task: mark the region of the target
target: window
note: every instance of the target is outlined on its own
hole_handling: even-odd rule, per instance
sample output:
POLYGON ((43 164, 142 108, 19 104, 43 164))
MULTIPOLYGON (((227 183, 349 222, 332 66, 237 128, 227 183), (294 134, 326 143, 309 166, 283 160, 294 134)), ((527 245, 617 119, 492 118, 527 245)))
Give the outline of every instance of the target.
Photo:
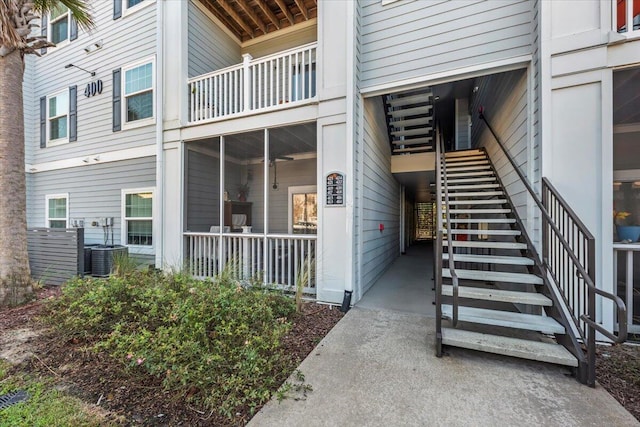
POLYGON ((53 145, 66 142, 68 141, 68 125, 69 103, 69 91, 64 91, 52 96, 48 97, 47 102, 47 136, 48 145, 53 145))
POLYGON ((67 228, 68 220, 68 194, 58 194, 56 195, 48 195, 45 197, 46 217, 46 227, 53 228, 67 228))
POLYGON ((145 0, 125 0, 126 8, 131 8, 143 2, 145 0))
POLYGON ((59 3, 49 14, 50 29, 49 34, 49 40, 53 43, 58 44, 69 39, 70 37, 69 31, 71 26, 70 23, 71 18, 69 9, 59 3))
POLYGON ((147 119, 153 119, 154 110, 153 105, 154 98, 153 93, 153 85, 154 77, 153 62, 147 62, 147 63, 123 69, 124 75, 123 96, 124 100, 123 105, 123 111, 125 119, 125 123, 130 123, 147 119))
POLYGON ((289 233, 294 234, 317 234, 317 193, 316 186, 298 186, 296 187, 289 187, 289 233))
POLYGON ((153 244, 153 199, 154 193, 153 189, 139 189, 135 190, 123 190, 123 211, 122 242, 127 245, 131 245, 143 247, 151 247, 153 244))

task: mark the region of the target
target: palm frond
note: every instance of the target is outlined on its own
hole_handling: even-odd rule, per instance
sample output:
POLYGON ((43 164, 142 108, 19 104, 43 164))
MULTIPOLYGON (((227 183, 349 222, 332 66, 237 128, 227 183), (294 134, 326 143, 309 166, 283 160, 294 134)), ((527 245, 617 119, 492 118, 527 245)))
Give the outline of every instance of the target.
POLYGON ((85 0, 33 0, 34 5, 32 9, 41 14, 49 13, 61 5, 67 7, 71 12, 81 28, 88 30, 94 27, 95 25, 88 2, 85 0))
POLYGON ((16 21, 20 19, 20 17, 23 13, 17 0, 0 0, 0 46, 15 47, 21 43, 23 39, 18 32, 18 26, 16 21))

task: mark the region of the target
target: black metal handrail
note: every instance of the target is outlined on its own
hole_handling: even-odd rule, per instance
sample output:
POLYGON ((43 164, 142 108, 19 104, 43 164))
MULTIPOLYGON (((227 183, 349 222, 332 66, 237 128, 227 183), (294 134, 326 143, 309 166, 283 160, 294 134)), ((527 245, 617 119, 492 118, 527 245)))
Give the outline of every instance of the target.
MULTIPOLYGON (((444 142, 440 133, 439 128, 436 128, 436 151, 437 171, 438 225, 438 240, 437 244, 441 249, 443 242, 442 238, 444 227, 442 223, 443 218, 442 211, 442 197, 444 196, 445 213, 447 230, 448 260, 449 270, 452 281, 452 325, 457 327, 458 319, 458 294, 459 280, 455 268, 454 252, 452 240, 452 230, 449 199, 448 181, 446 167, 446 162, 444 142)), ((442 253, 440 257, 438 272, 440 288, 436 291, 441 293, 442 273, 442 253)))
POLYGON ((561 245, 564 252, 570 259, 574 266, 576 276, 583 281, 588 290, 587 300, 581 310, 580 304, 571 304, 565 294, 561 294, 579 333, 587 343, 588 362, 590 366, 589 381, 590 386, 595 383, 595 330, 617 344, 626 341, 627 333, 626 306, 620 297, 595 287, 595 240, 584 224, 548 180, 543 177, 543 184, 548 191, 562 208, 566 218, 570 218, 574 226, 585 238, 591 248, 588 252, 590 257, 587 268, 577 256, 545 204, 540 199, 520 169, 511 155, 500 140, 484 115, 484 111, 481 106, 479 113, 479 118, 484 121, 500 148, 511 165, 540 211, 542 215, 545 227, 543 235, 544 259, 543 266, 545 275, 544 280, 548 282, 546 273, 551 273, 557 287, 559 287, 559 281, 555 274, 556 270, 549 264, 547 254, 551 232, 555 243, 561 245), (615 303, 619 322, 619 331, 618 335, 608 330, 596 322, 596 309, 595 298, 596 294, 608 299, 615 303), (580 320, 589 328, 588 334, 586 326, 581 325, 580 320))

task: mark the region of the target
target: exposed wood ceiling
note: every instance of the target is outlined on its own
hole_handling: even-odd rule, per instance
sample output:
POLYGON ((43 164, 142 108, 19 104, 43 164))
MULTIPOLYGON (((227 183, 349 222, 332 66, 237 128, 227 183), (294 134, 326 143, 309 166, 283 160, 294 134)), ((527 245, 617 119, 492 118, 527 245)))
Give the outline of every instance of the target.
POLYGON ((242 41, 246 41, 315 18, 317 14, 317 0, 200 0, 202 4, 218 18, 226 27, 242 41))

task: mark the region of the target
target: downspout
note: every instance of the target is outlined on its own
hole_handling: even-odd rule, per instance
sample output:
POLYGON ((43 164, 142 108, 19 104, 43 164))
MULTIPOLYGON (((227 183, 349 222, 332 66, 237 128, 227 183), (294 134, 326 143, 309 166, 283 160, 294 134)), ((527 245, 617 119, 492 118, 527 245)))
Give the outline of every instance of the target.
POLYGON ((156 4, 156 44, 157 48, 156 61, 156 103, 155 107, 156 111, 156 189, 155 196, 156 210, 154 220, 154 228, 156 232, 154 234, 155 260, 156 268, 164 268, 163 262, 164 254, 163 247, 164 187, 163 183, 164 177, 163 145, 164 93, 164 64, 163 60, 164 56, 164 39, 163 22, 164 2, 159 0, 156 4))

